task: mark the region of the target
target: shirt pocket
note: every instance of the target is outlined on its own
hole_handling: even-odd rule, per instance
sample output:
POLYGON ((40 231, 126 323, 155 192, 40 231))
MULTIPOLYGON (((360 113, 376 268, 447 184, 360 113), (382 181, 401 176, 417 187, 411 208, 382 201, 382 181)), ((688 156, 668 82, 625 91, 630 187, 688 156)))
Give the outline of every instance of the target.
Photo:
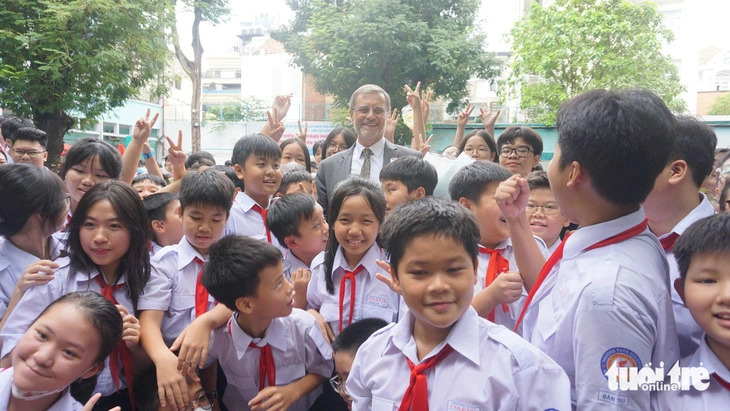
POLYGON ((560 318, 562 318, 554 304, 552 295, 547 295, 539 304, 538 321, 536 325, 536 329, 540 334, 543 341, 548 341, 555 333, 558 327, 560 318))
POLYGON ((284 358, 276 361, 276 385, 285 385, 297 381, 306 375, 306 371, 304 362, 302 359, 294 357, 295 358, 284 358))
POLYGON ((364 297, 365 301, 362 307, 362 315, 360 319, 365 318, 379 318, 384 320, 389 323, 394 321, 394 317, 397 315, 396 301, 390 296, 386 296, 375 294, 369 294, 364 297))
POLYGON ((326 322, 330 323, 339 321, 339 308, 337 304, 329 303, 323 303, 319 311, 325 321, 326 322))
POLYGON ((171 320, 168 324, 167 334, 173 334, 178 335, 186 326, 190 324, 191 320, 190 316, 191 312, 190 310, 194 308, 194 295, 173 294, 171 296, 169 308, 167 314, 171 320))
POLYGON ((393 401, 377 397, 378 396, 373 396, 372 399, 371 410, 376 411, 391 411, 395 409, 395 405, 393 401))

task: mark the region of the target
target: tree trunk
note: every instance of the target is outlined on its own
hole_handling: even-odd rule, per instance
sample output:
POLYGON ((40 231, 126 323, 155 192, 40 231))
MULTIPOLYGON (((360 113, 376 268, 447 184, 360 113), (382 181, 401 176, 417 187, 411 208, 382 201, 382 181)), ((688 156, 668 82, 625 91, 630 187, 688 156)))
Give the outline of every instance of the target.
POLYGON ((192 148, 193 152, 201 150, 201 137, 200 133, 202 104, 201 106, 202 78, 202 60, 203 48, 200 40, 199 27, 202 20, 202 13, 201 9, 196 7, 194 10, 194 20, 192 28, 193 61, 189 60, 180 47, 178 42, 177 33, 174 33, 172 38, 176 56, 183 69, 192 81, 193 89, 191 104, 191 134, 192 148))
POLYGON ((64 145, 63 137, 74 126, 74 119, 60 109, 51 113, 45 113, 33 112, 33 119, 36 127, 46 132, 48 139, 48 143, 47 147, 48 155, 46 166, 53 171, 58 171, 60 168, 60 155, 63 151, 64 145))

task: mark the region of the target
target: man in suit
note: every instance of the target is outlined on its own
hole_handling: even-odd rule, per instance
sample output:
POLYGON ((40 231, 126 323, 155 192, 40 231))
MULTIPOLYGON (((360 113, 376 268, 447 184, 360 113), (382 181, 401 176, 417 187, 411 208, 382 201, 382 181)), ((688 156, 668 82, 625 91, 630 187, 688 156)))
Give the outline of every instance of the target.
POLYGON ((413 156, 422 157, 420 152, 388 142, 384 136, 386 121, 391 109, 390 104, 390 98, 387 92, 379 86, 371 84, 367 84, 360 87, 352 94, 349 105, 349 111, 357 137, 356 145, 323 160, 319 166, 316 179, 318 201, 326 213, 336 185, 351 175, 357 175, 377 182, 382 168, 396 158, 403 156, 413 156))

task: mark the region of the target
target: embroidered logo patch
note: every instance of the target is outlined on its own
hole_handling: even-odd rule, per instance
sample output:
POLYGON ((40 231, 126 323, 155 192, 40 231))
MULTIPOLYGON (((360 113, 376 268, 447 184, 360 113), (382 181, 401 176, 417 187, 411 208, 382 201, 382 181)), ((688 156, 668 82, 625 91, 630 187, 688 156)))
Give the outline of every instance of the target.
POLYGON ((447 404, 447 411, 480 411, 480 408, 476 405, 459 401, 449 400, 447 404))
POLYGON ((383 308, 387 308, 388 306, 388 299, 384 297, 375 295, 368 295, 367 298, 366 304, 372 306, 383 308))
POLYGON ((599 390, 597 398, 599 401, 612 404, 625 406, 629 404, 629 398, 627 395, 614 393, 609 391, 599 390))
POLYGON ((608 350, 602 355, 600 365, 603 375, 607 378, 606 374, 611 367, 616 363, 617 368, 631 367, 642 368, 642 363, 638 355, 632 351, 628 349, 620 347, 613 347, 608 350))

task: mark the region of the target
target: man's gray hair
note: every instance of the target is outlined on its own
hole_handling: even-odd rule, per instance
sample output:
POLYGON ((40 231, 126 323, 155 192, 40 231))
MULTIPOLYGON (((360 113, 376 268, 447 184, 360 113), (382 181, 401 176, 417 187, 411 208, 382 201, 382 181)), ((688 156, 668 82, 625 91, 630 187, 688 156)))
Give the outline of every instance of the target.
POLYGON ((355 101, 358 95, 374 92, 380 93, 384 98, 386 102, 386 110, 389 114, 391 102, 389 94, 381 87, 377 85, 371 84, 365 84, 354 91, 351 97, 349 104, 349 109, 353 111, 354 107, 355 101))

